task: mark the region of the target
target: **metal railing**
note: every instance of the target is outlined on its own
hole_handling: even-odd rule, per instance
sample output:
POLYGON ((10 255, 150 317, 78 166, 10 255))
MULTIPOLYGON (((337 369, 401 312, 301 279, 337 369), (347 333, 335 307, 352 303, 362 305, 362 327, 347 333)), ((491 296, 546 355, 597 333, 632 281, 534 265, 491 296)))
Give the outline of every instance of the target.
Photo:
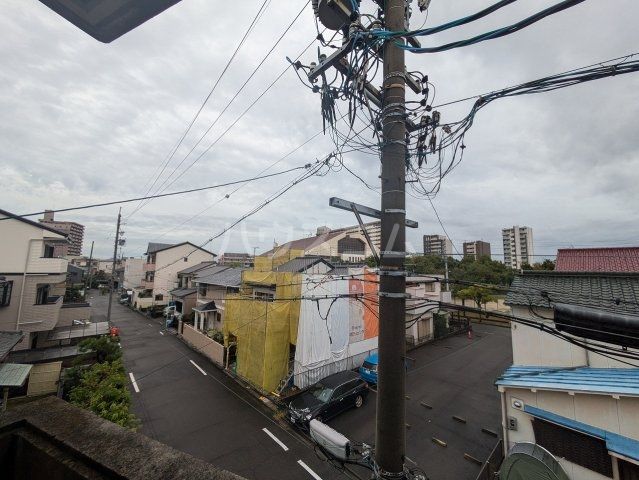
POLYGON ((497 475, 504 458, 503 451, 503 444, 501 438, 494 447, 486 461, 484 463, 478 475, 475 480, 494 480, 499 477, 497 475))

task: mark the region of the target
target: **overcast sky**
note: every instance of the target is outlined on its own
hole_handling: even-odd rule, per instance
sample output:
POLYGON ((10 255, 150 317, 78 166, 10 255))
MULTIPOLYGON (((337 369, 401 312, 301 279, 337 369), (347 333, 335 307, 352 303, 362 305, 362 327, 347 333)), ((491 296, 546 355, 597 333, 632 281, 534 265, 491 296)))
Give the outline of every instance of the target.
MULTIPOLYGON (((3 40, 0 44, 0 208, 19 214, 141 196, 214 83, 262 1, 185 0, 109 45, 96 41, 35 0, 4 0, 0 22, 3 40)), ((572 246, 639 245, 639 166, 639 73, 574 86, 552 93, 498 100, 481 110, 466 138, 464 161, 446 178, 434 204, 459 251, 463 241, 481 239, 491 242, 493 253, 501 253, 501 228, 515 224, 533 227, 536 254, 553 255, 557 248, 572 246)), ((588 1, 512 35, 440 54, 407 54, 408 69, 424 71, 436 86, 437 104, 639 51, 639 5, 635 0, 588 1)), ((233 181, 255 175, 321 130, 319 97, 303 87, 290 70, 267 95, 168 190, 177 190, 233 181)), ((214 251, 264 251, 279 243, 313 233, 318 225, 337 227, 355 224, 353 215, 327 207, 332 195, 376 206, 380 197, 343 171, 302 183, 209 246, 214 251)), ((224 198, 234 187, 153 201, 126 220, 124 255, 139 256, 149 241, 203 243, 298 175, 293 174, 255 182, 224 198), (180 223, 212 205, 205 213, 176 229, 180 223)), ((306 0, 278 0, 271 3, 160 180, 170 175, 303 5, 306 0)), ((294 58, 317 35, 310 5, 287 36, 201 144, 178 170, 174 177, 214 141, 286 66, 285 56, 294 58)), ((465 38, 512 23, 557 1, 522 0, 476 23, 428 38, 427 46, 465 38)), ((95 256, 107 257, 112 250, 117 205, 56 215, 86 225, 84 254, 95 240, 95 256)), ((427 23, 430 27, 471 13, 494 2, 490 0, 432 1, 427 23)), ((408 233, 411 250, 421 250, 421 234, 443 233, 427 201, 408 198, 408 217, 419 221, 420 229, 408 233)), ((277 171, 316 160, 332 150, 330 138, 320 136, 271 169, 277 171)), ((346 163, 371 184, 378 184, 379 164, 375 157, 347 155, 346 163)), ((473 103, 468 102, 442 108, 443 122, 463 117, 473 103)), ((306 64, 316 57, 315 46, 302 59, 306 64)), ((419 26, 425 17, 416 12, 411 24, 419 26)), ((133 211, 135 203, 123 206, 125 217, 133 211)))

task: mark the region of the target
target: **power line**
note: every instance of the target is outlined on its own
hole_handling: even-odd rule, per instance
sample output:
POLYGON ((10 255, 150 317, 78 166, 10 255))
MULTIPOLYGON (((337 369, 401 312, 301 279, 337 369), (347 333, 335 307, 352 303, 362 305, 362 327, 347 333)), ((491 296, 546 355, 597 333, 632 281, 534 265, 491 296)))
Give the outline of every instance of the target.
POLYGON ((188 125, 185 131, 167 157, 158 175, 152 174, 155 179, 144 195, 148 195, 164 172, 166 168, 190 131, 200 114, 211 97, 233 61, 266 8, 270 0, 264 0, 255 16, 223 69, 199 108, 188 125))
MULTIPOLYGON (((302 8, 289 24, 266 54, 254 69, 249 76, 207 129, 189 151, 186 155, 160 185, 157 190, 160 191, 169 187, 185 174, 206 153, 241 119, 244 115, 270 88, 285 72, 290 66, 289 64, 285 69, 276 79, 250 106, 243 114, 239 117, 206 149, 168 184, 166 182, 172 177, 191 154, 204 139, 248 84, 296 22, 311 1, 307 0, 302 8)), ((129 218, 146 205, 144 204, 134 210, 127 218, 129 218)), ((310 47, 315 41, 314 39, 304 51, 310 47)))
MULTIPOLYGON (((93 208, 139 201, 141 200, 180 195, 230 186, 282 175, 297 170, 310 168, 312 164, 305 164, 307 165, 290 168, 286 170, 270 174, 255 176, 250 178, 209 186, 196 188, 174 192, 160 194, 113 201, 68 208, 44 211, 20 215, 15 215, 15 217, 27 217, 40 215, 48 212, 52 212, 56 213, 93 208)), ((0 221, 10 219, 14 217, 0 218, 0 221)))

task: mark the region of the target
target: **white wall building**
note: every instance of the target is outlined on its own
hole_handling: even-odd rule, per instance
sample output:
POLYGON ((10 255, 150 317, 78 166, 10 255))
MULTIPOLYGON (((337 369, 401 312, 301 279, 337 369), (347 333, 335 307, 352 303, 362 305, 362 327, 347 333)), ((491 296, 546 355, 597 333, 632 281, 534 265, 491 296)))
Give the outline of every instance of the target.
POLYGON ((521 269, 522 265, 526 263, 532 265, 534 261, 533 231, 531 227, 526 227, 512 226, 514 227, 502 229, 502 233, 504 256, 504 262, 506 266, 515 269, 521 269))
MULTIPOLYGON (((639 478, 639 368, 623 363, 619 357, 606 357, 565 341, 539 329, 513 322, 511 326, 513 355, 513 365, 496 382, 502 398, 502 415, 504 446, 506 450, 521 442, 537 443, 552 453, 558 460, 571 480, 633 480, 639 478)), ((639 314, 636 295, 639 291, 639 274, 597 274, 557 272, 532 272, 516 276, 506 300, 515 316, 541 322, 555 328, 553 303, 578 304, 620 314, 639 314), (615 292, 619 302, 608 292, 615 292)), ((638 354, 631 347, 627 352, 638 354)))
POLYGON ((129 289, 141 286, 145 275, 144 269, 145 259, 139 258, 131 258, 133 257, 124 259, 124 273, 123 284, 124 288, 129 289))

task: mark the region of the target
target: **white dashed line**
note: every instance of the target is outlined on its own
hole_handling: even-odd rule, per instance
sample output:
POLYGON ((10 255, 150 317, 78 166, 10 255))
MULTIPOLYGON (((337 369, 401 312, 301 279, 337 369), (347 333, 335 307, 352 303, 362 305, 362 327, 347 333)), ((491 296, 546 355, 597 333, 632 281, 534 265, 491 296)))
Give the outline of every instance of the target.
POLYGON ((261 429, 274 441, 285 451, 289 450, 287 446, 281 441, 272 433, 266 428, 261 429))
POLYGON ((154 326, 150 323, 148 323, 148 326, 154 326))
POLYGON ((159 331, 160 335, 164 336, 164 334, 161 330, 160 333, 159 331))
POLYGON ((301 466, 316 480, 322 480, 322 478, 313 471, 306 463, 299 459, 297 463, 301 466))
POLYGON ((140 390, 134 376, 132 372, 129 372, 129 376, 135 392, 139 394, 140 390))
POLYGON ((207 374, 203 369, 192 360, 189 360, 193 365, 196 368, 204 375, 206 376, 207 374))

